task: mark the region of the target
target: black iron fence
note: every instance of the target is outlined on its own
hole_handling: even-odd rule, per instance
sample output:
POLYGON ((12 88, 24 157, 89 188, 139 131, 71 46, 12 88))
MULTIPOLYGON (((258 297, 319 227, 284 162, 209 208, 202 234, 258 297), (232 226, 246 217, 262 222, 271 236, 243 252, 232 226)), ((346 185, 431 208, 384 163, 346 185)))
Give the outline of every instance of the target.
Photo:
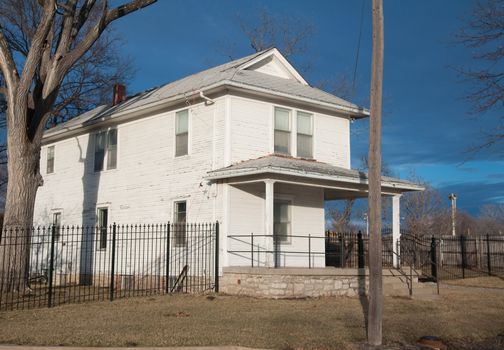
POLYGON ((66 303, 94 300, 110 300, 127 297, 180 292, 195 293, 218 290, 218 241, 219 223, 191 224, 166 223, 149 225, 112 225, 105 227, 57 226, 31 228, 27 229, 15 228, 3 230, 0 237, 0 310, 19 309, 39 307, 49 307, 66 303))
MULTIPOLYGON (((338 233, 327 231, 324 236, 310 235, 291 235, 287 236, 275 235, 228 235, 228 253, 235 258, 234 263, 238 265, 255 267, 268 266, 268 260, 275 267, 306 267, 310 268, 323 266, 327 266, 355 268, 367 266, 368 258, 369 237, 360 233, 338 233)), ((393 252, 392 235, 382 236, 382 263, 384 267, 393 267, 393 252)))
POLYGON ((489 235, 472 237, 463 236, 435 237, 416 237, 411 235, 401 236, 401 252, 407 252, 414 257, 413 261, 416 268, 420 269, 426 277, 434 279, 452 279, 483 276, 504 276, 504 236, 493 236, 489 235))
MULTIPOLYGON (((485 275, 504 275, 504 236, 494 236, 468 237, 464 236, 452 237, 418 237, 407 233, 403 231, 394 254, 392 235, 388 234, 382 236, 382 267, 392 269, 395 255, 398 266, 411 267, 424 278, 431 280, 473 277, 485 275)), ((308 268, 327 266, 343 268, 362 268, 368 266, 368 257, 369 237, 360 233, 338 233, 327 231, 324 236, 310 235, 269 236, 265 235, 228 235, 228 253, 234 258, 233 263, 239 266, 309 267, 308 268)))

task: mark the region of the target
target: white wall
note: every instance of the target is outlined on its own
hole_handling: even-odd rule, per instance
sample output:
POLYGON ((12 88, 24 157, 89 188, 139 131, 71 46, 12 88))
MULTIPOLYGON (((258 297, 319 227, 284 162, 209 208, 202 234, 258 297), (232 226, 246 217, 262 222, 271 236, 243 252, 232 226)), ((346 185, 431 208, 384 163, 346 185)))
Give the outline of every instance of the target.
MULTIPOLYGON (((230 164, 260 157, 274 152, 274 106, 286 108, 291 110, 291 155, 296 156, 295 146, 296 142, 295 127, 296 111, 301 110, 291 106, 279 104, 242 97, 230 96, 230 113, 231 117, 230 126, 231 130, 230 153, 230 164)), ((313 155, 315 160, 350 169, 350 123, 348 119, 302 109, 301 111, 311 113, 314 118, 313 155)))
POLYGON ((210 169, 223 166, 223 137, 222 126, 224 118, 224 99, 217 99, 216 104, 207 106, 201 104, 190 107, 189 144, 189 155, 181 157, 174 157, 175 140, 174 136, 175 120, 175 111, 168 112, 118 125, 118 162, 117 169, 94 173, 94 137, 86 134, 49 144, 42 148, 41 169, 44 179, 44 185, 38 190, 34 220, 36 224, 50 224, 53 211, 61 211, 63 225, 95 225, 96 208, 104 206, 109 207, 109 222, 128 223, 152 223, 172 221, 173 202, 177 200, 187 200, 188 221, 197 222, 213 221, 219 219, 215 216, 213 196, 217 193, 216 186, 209 186, 202 182, 203 178, 210 169), (47 146, 55 146, 55 170, 53 174, 46 174, 47 146), (220 130, 214 133, 216 126, 220 130))
MULTIPOLYGON (((245 235, 249 236, 254 232, 254 266, 265 266, 268 259, 265 252, 273 246, 266 241, 272 238, 260 237, 265 231, 265 211, 264 202, 265 190, 264 183, 254 183, 241 185, 229 186, 229 209, 230 218, 228 230, 228 236, 239 235, 245 235)), ((275 198, 292 200, 291 214, 292 236, 312 236, 311 246, 312 252, 324 253, 325 249, 324 216, 324 205, 323 190, 320 188, 278 183, 274 183, 275 198)), ((289 243, 282 244, 280 248, 281 254, 281 266, 309 267, 308 244, 308 238, 292 237, 289 243), (306 252, 299 255, 293 252, 306 252)), ((251 266, 251 237, 246 237, 227 238, 227 250, 232 251, 244 251, 239 253, 230 253, 227 266, 251 266)), ((325 255, 312 254, 312 267, 325 267, 325 255)), ((271 254, 268 254, 271 261, 273 261, 271 254)))

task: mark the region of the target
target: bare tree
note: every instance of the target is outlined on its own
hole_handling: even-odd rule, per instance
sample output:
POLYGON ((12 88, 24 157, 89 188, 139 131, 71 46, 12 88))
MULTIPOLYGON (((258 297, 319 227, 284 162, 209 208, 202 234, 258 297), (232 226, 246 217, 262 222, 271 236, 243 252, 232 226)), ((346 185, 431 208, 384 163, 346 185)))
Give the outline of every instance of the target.
POLYGON ((342 210, 334 208, 330 210, 329 214, 331 222, 331 229, 337 232, 350 232, 355 230, 355 226, 351 222, 351 221, 355 199, 349 199, 344 201, 344 206, 342 210))
POLYGON ((442 213, 447 214, 449 219, 450 215, 442 205, 442 195, 433 187, 429 183, 423 182, 416 178, 414 181, 421 184, 425 187, 425 191, 417 191, 404 194, 402 199, 403 204, 406 228, 407 228, 409 232, 418 236, 424 236, 439 235, 445 232, 441 224, 440 216, 442 213))
POLYGON ((480 213, 478 220, 478 232, 481 234, 500 235, 504 235, 504 204, 489 204, 482 207, 480 213))
POLYGON ((263 8, 259 11, 258 23, 252 23, 245 20, 241 17, 238 17, 242 31, 247 37, 251 47, 256 53, 272 47, 276 47, 287 57, 304 54, 308 47, 309 39, 314 35, 314 29, 313 25, 298 18, 272 15, 267 9, 263 8))
POLYGON ((486 137, 483 143, 473 149, 478 150, 497 145, 502 146, 504 139, 504 116, 502 108, 504 100, 504 71, 502 64, 504 57, 504 0, 488 0, 476 2, 470 19, 462 29, 456 34, 456 40, 461 44, 471 50, 473 58, 476 62, 476 68, 463 68, 457 69, 467 82, 473 86, 466 98, 472 105, 472 112, 477 115, 492 111, 498 112, 496 123, 492 129, 485 132, 486 137))
MULTIPOLYGON (((64 1, 48 0, 29 1, 17 0, 13 2, 22 14, 30 19, 32 29, 23 34, 27 49, 25 57, 19 58, 18 53, 24 48, 15 41, 18 24, 14 18, 10 18, 6 7, 2 6, 1 11, 4 16, 0 25, 0 69, 5 83, 0 89, 6 98, 7 106, 6 117, 8 157, 8 181, 4 222, 5 227, 21 227, 26 228, 32 225, 36 191, 43 181, 39 169, 41 143, 44 129, 57 104, 59 95, 68 88, 63 86, 66 76, 71 75, 80 60, 86 60, 87 54, 109 25, 113 21, 151 4, 157 0, 134 0, 110 9, 108 0, 68 0, 64 1)), ((7 284, 10 289, 21 290, 28 288, 25 274, 27 257, 29 253, 29 237, 18 237, 14 234, 8 236, 18 241, 17 249, 0 251, 4 261, 8 260, 13 272, 7 275, 10 279, 7 284), (20 246, 23 239, 26 244, 20 246)))

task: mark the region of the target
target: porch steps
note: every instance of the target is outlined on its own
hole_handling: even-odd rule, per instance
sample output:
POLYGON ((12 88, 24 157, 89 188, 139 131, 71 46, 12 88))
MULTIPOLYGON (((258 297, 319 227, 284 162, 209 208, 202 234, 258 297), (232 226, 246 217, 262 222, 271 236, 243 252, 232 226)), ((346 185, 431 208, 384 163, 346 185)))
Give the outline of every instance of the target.
MULTIPOLYGON (((383 283, 383 288, 384 296, 389 296, 410 297, 410 277, 408 273, 406 277, 400 270, 393 269, 384 270, 383 283)), ((436 284, 431 282, 419 282, 418 276, 421 272, 418 271, 413 273, 412 280, 413 278, 412 299, 419 300, 434 300, 438 298, 437 289, 436 284)), ((409 272, 409 268, 403 268, 403 272, 409 272)))

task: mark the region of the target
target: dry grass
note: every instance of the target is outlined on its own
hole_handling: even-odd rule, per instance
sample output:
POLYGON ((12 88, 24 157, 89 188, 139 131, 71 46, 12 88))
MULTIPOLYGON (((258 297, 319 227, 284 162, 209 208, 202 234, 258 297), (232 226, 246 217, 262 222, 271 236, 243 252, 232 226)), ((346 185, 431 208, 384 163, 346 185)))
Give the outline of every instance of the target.
POLYGON ((451 285, 463 286, 468 287, 472 287, 493 288, 504 289, 504 277, 477 277, 473 278, 468 278, 464 279, 450 280, 443 283, 451 285))
MULTIPOLYGON (((260 348, 324 348, 343 349, 365 340, 365 328, 363 308, 358 298, 330 298, 299 300, 267 300, 226 296, 215 297, 178 295, 147 298, 136 298, 105 302, 69 305, 48 309, 6 312, 0 313, 0 343, 15 344, 103 346, 156 346, 239 345, 260 348)), ((486 293, 482 295, 472 291, 442 290, 441 300, 433 301, 418 301, 400 298, 385 298, 384 341, 391 345, 414 343, 421 335, 437 335, 451 343, 463 342, 468 339, 473 342, 495 337, 504 331, 504 298, 502 293, 486 293)))

